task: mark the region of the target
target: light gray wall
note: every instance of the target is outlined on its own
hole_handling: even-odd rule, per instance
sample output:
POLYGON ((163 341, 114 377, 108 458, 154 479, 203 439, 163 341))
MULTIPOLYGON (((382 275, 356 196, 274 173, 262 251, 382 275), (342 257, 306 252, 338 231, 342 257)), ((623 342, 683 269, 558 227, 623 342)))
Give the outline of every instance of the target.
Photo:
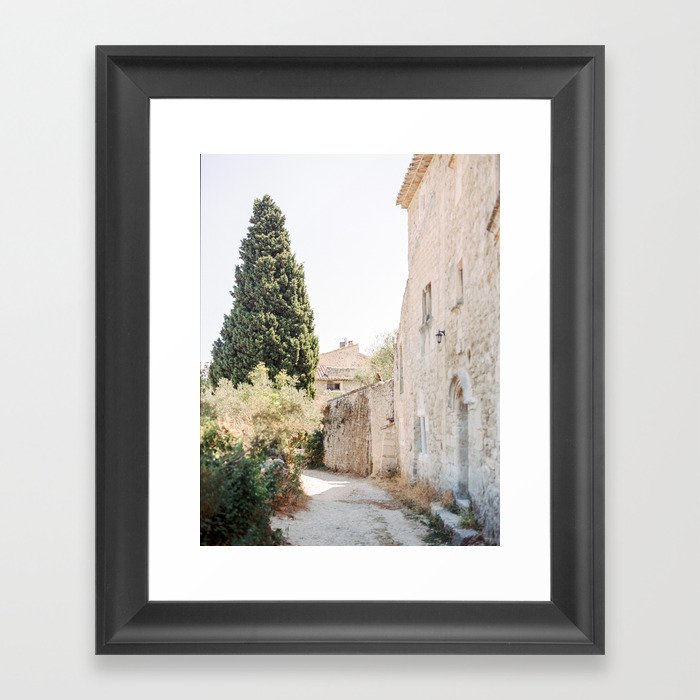
POLYGON ((5 2, 0 25, 0 183, 0 273, 2 320, 2 436, 2 547, 0 660, 3 694, 10 698, 215 698, 428 698, 437 695, 491 699, 690 698, 697 657, 697 561, 700 320, 699 298, 698 171, 698 5, 694 2, 499 0, 488 2, 391 1, 315 2, 125 0, 109 2, 5 2), (607 219, 608 653, 607 657, 363 658, 93 658, 93 45, 98 43, 607 43, 607 219))

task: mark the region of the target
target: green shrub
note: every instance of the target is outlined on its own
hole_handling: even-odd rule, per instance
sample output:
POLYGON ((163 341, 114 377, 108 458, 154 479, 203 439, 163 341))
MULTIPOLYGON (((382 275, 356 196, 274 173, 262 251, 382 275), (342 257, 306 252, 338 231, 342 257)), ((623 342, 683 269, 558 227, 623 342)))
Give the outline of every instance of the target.
POLYGON ((268 467, 261 456, 246 456, 240 443, 234 444, 228 434, 214 423, 205 421, 200 434, 200 545, 272 545, 281 543, 281 531, 271 529, 272 502, 276 494, 277 477, 270 477, 275 472, 268 467))
POLYGON ((286 460, 278 450, 270 449, 258 454, 264 461, 261 468, 262 479, 274 513, 291 513, 303 506, 308 498, 303 489, 301 479, 301 474, 304 468, 303 455, 295 454, 292 460, 286 460))
POLYGON ((201 544, 277 544, 281 535, 272 531, 269 523, 272 512, 291 512, 303 505, 307 497, 302 488, 301 475, 304 465, 296 448, 303 444, 308 434, 320 426, 320 408, 306 393, 295 388, 293 380, 283 373, 271 380, 264 365, 258 365, 250 376, 250 383, 234 387, 229 380, 221 380, 213 391, 206 381, 201 382, 200 403, 200 463, 201 544))
POLYGON ((317 469, 325 469, 324 458, 324 434, 322 429, 317 429, 308 436, 304 445, 304 468, 317 469))
POLYGON ((281 453, 288 464, 292 462, 294 448, 300 445, 308 434, 320 426, 320 407, 303 391, 296 388, 293 379, 283 372, 271 381, 264 365, 258 364, 249 377, 250 383, 241 383, 237 388, 228 380, 222 379, 214 390, 205 389, 202 395, 202 414, 214 416, 230 433, 243 441, 245 449, 259 455, 268 454, 275 451, 281 453))
POLYGON ((283 460, 278 458, 268 458, 263 463, 261 469, 261 475, 262 483, 269 501, 273 502, 283 488, 286 477, 287 467, 283 460))
POLYGON ((304 506, 308 498, 302 487, 301 476, 304 467, 303 462, 297 454, 291 462, 286 463, 279 469, 275 485, 275 489, 271 504, 275 513, 291 513, 304 506))
POLYGON ((200 367, 200 426, 205 420, 209 419, 213 420, 215 417, 213 409, 210 403, 206 401, 206 396, 211 392, 211 385, 208 380, 208 363, 200 367))
POLYGON ((214 418, 200 417, 200 457, 220 457, 236 450, 236 446, 230 433, 220 427, 214 418))
POLYGON ((479 527, 479 524, 475 515, 472 509, 470 508, 461 510, 459 514, 460 516, 459 527, 465 529, 474 529, 479 527))
POLYGON ((394 369, 397 338, 398 331, 393 331, 377 336, 371 350, 370 361, 355 375, 355 380, 360 382, 365 386, 374 384, 378 381, 378 377, 384 381, 392 378, 394 373, 394 369))

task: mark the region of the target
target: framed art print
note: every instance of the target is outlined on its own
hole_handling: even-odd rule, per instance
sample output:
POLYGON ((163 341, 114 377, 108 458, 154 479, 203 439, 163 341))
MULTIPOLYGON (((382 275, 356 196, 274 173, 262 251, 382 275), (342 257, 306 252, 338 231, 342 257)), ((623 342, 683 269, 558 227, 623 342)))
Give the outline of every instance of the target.
POLYGON ((599 47, 131 47, 97 47, 97 653, 604 653, 603 430, 603 49, 599 47))

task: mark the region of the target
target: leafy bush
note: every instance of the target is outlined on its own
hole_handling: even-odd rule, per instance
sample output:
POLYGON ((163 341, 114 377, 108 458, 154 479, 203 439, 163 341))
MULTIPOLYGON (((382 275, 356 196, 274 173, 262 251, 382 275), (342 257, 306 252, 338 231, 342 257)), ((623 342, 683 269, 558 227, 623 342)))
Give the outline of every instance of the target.
POLYGON ((271 529, 272 502, 277 486, 277 479, 270 476, 273 472, 260 456, 246 456, 240 443, 234 444, 230 436, 211 421, 206 421, 202 426, 200 433, 200 545, 269 545, 281 543, 281 531, 271 529))
POLYGON ((307 434, 317 429, 320 424, 320 407, 305 392, 295 387, 293 378, 283 372, 271 381, 264 365, 259 363, 249 377, 250 383, 241 383, 237 388, 228 380, 222 379, 214 390, 204 389, 202 396, 202 415, 213 415, 233 435, 241 439, 246 450, 261 455, 276 451, 280 452, 289 465, 292 461, 294 448, 301 444, 307 434))
POLYGON ((296 454, 291 462, 282 463, 275 476, 275 486, 271 503, 274 513, 291 513, 304 506, 308 498, 302 487, 301 474, 304 468, 303 460, 296 454))
POLYGON ((267 498, 272 502, 284 487, 284 483, 286 479, 287 466, 282 459, 276 458, 268 458, 263 463, 261 467, 261 477, 267 498))
POLYGON ((325 469, 324 458, 324 434, 322 429, 317 429, 308 436, 304 445, 304 468, 319 469, 325 469))
POLYGON ((222 429, 214 419, 206 417, 200 418, 200 457, 207 458, 211 456, 215 457, 219 457, 237 450, 237 448, 230 433, 222 429))
POLYGON ((316 430, 320 424, 320 408, 305 392, 296 388, 293 379, 283 373, 271 380, 264 365, 259 364, 249 376, 250 383, 234 387, 230 381, 222 379, 214 390, 203 375, 200 388, 200 474, 201 544, 214 545, 277 544, 281 543, 281 532, 271 530, 270 519, 273 512, 289 512, 303 505, 306 497, 301 484, 301 475, 304 465, 295 448, 303 445, 308 433, 316 430))
POLYGON ((206 363, 200 367, 200 428, 204 420, 215 418, 213 408, 205 399, 205 398, 211 389, 211 385, 208 379, 208 363, 206 363))
POLYGON ((357 373, 355 380, 360 382, 364 385, 372 385, 378 381, 378 377, 385 381, 393 378, 397 336, 397 330, 378 336, 375 340, 374 344, 371 349, 370 361, 367 366, 357 373))
POLYGON ((468 508, 469 509, 464 509, 459 512, 460 518, 459 524, 460 528, 469 529, 475 529, 479 528, 479 524, 477 519, 472 509, 468 508))

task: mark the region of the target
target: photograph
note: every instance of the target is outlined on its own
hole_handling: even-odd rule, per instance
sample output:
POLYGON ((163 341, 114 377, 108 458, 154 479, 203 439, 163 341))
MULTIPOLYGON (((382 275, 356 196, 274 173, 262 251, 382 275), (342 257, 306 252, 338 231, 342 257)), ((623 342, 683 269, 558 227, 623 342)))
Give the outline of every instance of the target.
POLYGON ((500 542, 500 443, 499 439, 500 357, 500 154, 398 154, 338 155, 201 154, 200 171, 200 546, 498 546, 500 542))

